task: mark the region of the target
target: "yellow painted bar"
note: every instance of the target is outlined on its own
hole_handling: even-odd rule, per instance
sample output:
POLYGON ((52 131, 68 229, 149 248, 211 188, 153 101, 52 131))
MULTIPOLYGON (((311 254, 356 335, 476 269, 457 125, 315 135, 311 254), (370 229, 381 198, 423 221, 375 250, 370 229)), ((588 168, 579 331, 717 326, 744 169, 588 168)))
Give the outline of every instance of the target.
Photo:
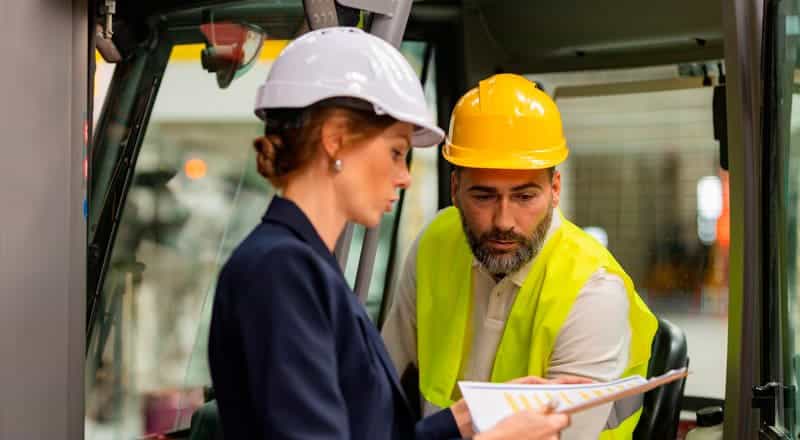
MULTIPOLYGON (((176 61, 180 62, 195 61, 199 62, 202 50, 206 46, 203 44, 185 44, 174 46, 170 57, 170 61, 176 61)), ((259 57, 259 61, 274 61, 290 40, 266 40, 263 45, 259 57)), ((105 63, 98 51, 95 51, 96 62, 101 63, 105 63)))

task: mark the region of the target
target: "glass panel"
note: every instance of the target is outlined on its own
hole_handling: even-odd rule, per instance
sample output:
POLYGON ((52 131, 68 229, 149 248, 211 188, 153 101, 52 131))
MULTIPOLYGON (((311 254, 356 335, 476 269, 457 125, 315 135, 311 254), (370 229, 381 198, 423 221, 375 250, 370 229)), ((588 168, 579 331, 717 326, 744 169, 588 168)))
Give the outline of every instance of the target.
MULTIPOLYGON (((387 273, 390 257, 397 215, 397 205, 393 211, 384 216, 379 226, 379 239, 366 304, 367 311, 374 322, 377 318, 384 298, 387 273)), ((349 285, 354 287, 360 262, 360 257, 365 229, 357 224, 354 229, 344 273, 349 285)), ((426 43, 422 42, 404 42, 401 47, 401 51, 417 73, 421 75, 423 66, 426 43)), ((417 149, 413 152, 411 169, 414 182, 412 188, 418 185, 414 170, 417 156, 428 157, 436 152, 435 148, 422 150, 417 149), (427 155, 420 151, 427 151, 427 155)), ((429 80, 429 84, 425 84, 426 96, 429 106, 435 110, 435 82, 429 80)))
MULTIPOLYGON (((410 247, 424 227, 434 217, 438 210, 438 176, 437 161, 439 153, 438 148, 414 149, 410 170, 412 177, 412 185, 405 192, 403 204, 393 251, 394 258, 390 269, 388 259, 386 263, 386 270, 391 269, 391 280, 383 306, 387 307, 391 305, 392 289, 396 284, 410 247)), ((424 87, 425 95, 431 112, 437 119, 436 83, 436 54, 434 50, 426 73, 427 77, 424 87)), ((382 289, 385 284, 374 287, 382 289)))
POLYGON ((798 275, 800 271, 800 262, 798 258, 798 211, 800 207, 800 110, 800 52, 800 3, 795 0, 777 2, 778 7, 776 21, 770 24, 775 32, 774 51, 777 83, 773 95, 765 93, 769 106, 775 106, 773 131, 774 137, 773 173, 769 177, 774 180, 773 202, 780 208, 774 210, 778 215, 773 224, 777 231, 774 237, 778 267, 771 268, 777 276, 778 281, 770 293, 779 294, 774 303, 778 309, 775 314, 779 317, 776 327, 777 335, 775 348, 780 353, 768 353, 771 359, 778 358, 770 373, 785 385, 792 387, 794 392, 785 395, 789 400, 779 402, 777 426, 784 429, 795 439, 800 429, 797 423, 800 418, 798 404, 797 385, 800 380, 800 338, 798 334, 797 318, 800 311, 798 304, 798 275))
POLYGON ((112 265, 104 287, 101 308, 105 312, 90 344, 86 370, 86 439, 128 439, 147 434, 160 433, 187 426, 191 412, 204 402, 203 387, 210 383, 205 355, 211 298, 219 268, 239 241, 258 223, 273 191, 257 173, 251 142, 263 129, 250 108, 253 92, 265 77, 275 50, 265 49, 252 71, 221 91, 214 76, 200 68, 201 44, 174 47, 142 146, 112 256, 112 265))
POLYGON ((800 381, 800 330, 797 321, 800 314, 798 282, 800 269, 798 234, 800 227, 798 216, 800 209, 800 112, 794 110, 800 108, 800 92, 796 85, 791 97, 791 133, 788 148, 787 177, 785 181, 786 198, 785 225, 786 229, 783 237, 786 255, 785 266, 786 288, 780 302, 784 311, 781 315, 781 327, 783 335, 782 354, 783 383, 794 388, 794 392, 784 404, 783 426, 793 430, 792 434, 795 439, 800 431, 800 408, 798 404, 797 386, 800 381))
MULTIPOLYGON (((176 45, 168 64, 135 170, 134 183, 127 199, 100 305, 103 312, 89 347, 86 370, 86 439, 126 439, 188 427, 192 412, 204 402, 204 390, 210 383, 207 361, 207 343, 212 299, 219 268, 242 239, 261 219, 273 191, 257 172, 251 144, 263 129, 250 108, 254 92, 269 72, 269 65, 286 42, 267 41, 260 57, 247 74, 220 90, 216 77, 201 69, 200 56, 202 45, 176 45)), ((368 305, 373 318, 379 311, 395 213, 384 218, 368 305)), ((349 282, 354 283, 364 229, 356 227, 345 274, 349 282)), ((423 47, 413 43, 402 48, 420 72, 423 47)))
MULTIPOLYGON (((383 303, 386 299, 386 278, 388 274, 395 234, 400 231, 394 227, 398 219, 398 203, 394 207, 391 213, 385 215, 381 222, 378 247, 366 306, 370 316, 376 324, 383 303)), ((416 149, 412 153, 410 168, 412 179, 412 186, 404 193, 403 212, 399 220, 402 224, 408 215, 408 210, 420 209, 416 200, 411 199, 413 191, 427 190, 435 194, 435 185, 424 188, 425 181, 420 178, 420 174, 425 173, 424 162, 431 154, 436 154, 436 148, 416 149)), ((418 76, 421 76, 425 61, 426 42, 403 42, 401 51, 414 69, 418 76)), ((424 87, 427 104, 435 119, 436 99, 435 79, 433 73, 435 64, 433 59, 428 67, 427 78, 424 87)), ((394 261, 398 261, 398 255, 404 257, 404 253, 394 255, 394 261)), ((400 244, 398 243, 394 250, 396 252, 400 244)), ((434 166, 433 173, 437 171, 434 166)))
POLYGON ((93 111, 94 111, 92 124, 96 125, 98 119, 105 99, 116 64, 106 63, 96 50, 95 55, 96 69, 94 75, 94 84, 93 111))
POLYGON ((558 96, 571 96, 557 99, 571 151, 569 159, 559 168, 562 174, 561 208, 566 217, 604 242, 633 280, 639 293, 657 315, 681 327, 687 335, 692 374, 687 381, 686 396, 724 398, 727 333, 729 219, 727 174, 719 169, 719 147, 713 136, 712 87, 700 87, 703 78, 698 78, 698 88, 665 91, 664 80, 680 78, 681 67, 672 65, 637 69, 540 75, 530 77, 558 96), (624 84, 603 88, 602 83, 623 83, 635 85, 625 94, 624 84), (565 85, 589 85, 595 86, 566 89, 565 85), (648 91, 647 80, 653 85, 648 91))

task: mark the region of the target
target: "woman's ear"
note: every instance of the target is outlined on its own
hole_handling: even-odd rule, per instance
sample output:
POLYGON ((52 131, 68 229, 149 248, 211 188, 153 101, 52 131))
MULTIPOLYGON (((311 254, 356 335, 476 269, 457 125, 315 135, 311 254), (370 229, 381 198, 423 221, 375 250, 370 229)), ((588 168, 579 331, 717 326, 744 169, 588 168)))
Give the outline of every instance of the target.
POLYGON ((335 159, 341 152, 343 141, 347 133, 348 125, 346 116, 340 113, 336 112, 327 117, 322 124, 320 135, 320 141, 323 149, 331 159, 335 159))

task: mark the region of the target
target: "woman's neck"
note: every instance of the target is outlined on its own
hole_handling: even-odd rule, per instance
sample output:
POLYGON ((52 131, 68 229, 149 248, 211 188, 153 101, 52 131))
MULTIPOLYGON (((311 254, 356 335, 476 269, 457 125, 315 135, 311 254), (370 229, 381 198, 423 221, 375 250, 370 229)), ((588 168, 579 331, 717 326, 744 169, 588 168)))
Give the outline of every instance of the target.
POLYGON ((316 176, 312 173, 306 173, 295 177, 288 182, 283 192, 283 197, 295 203, 308 218, 330 251, 333 252, 337 241, 344 227, 347 220, 345 216, 341 211, 332 183, 322 176, 316 176))

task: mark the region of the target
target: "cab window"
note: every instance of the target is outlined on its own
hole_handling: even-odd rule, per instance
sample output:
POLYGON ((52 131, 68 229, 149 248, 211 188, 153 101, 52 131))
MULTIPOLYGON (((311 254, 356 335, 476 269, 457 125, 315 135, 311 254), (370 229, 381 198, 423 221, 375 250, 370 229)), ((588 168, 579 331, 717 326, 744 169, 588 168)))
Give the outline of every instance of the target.
POLYGON ((728 174, 720 166, 719 144, 713 130, 713 85, 719 81, 719 60, 709 60, 703 63, 602 71, 529 75, 555 98, 560 110, 570 151, 569 159, 557 169, 562 173, 561 208, 566 217, 591 234, 609 249, 634 281, 637 291, 657 316, 668 320, 682 329, 687 336, 691 373, 686 382, 684 408, 696 409, 721 402, 725 395, 728 293, 729 212, 728 205, 728 174))
MULTIPOLYGON (((237 244, 258 224, 275 190, 258 173, 251 142, 264 128, 251 112, 254 93, 267 75, 271 64, 286 42, 267 40, 254 66, 224 89, 218 88, 217 79, 201 68, 200 55, 203 45, 183 44, 172 49, 135 166, 132 184, 127 196, 98 306, 99 314, 91 333, 86 364, 86 439, 127 438, 164 433, 188 427, 192 413, 206 400, 210 379, 207 362, 207 345, 211 308, 218 272, 237 244)), ((378 253, 370 286, 369 309, 375 317, 380 306, 397 212, 387 216, 381 225, 378 253)), ((358 264, 363 230, 356 229, 345 271, 352 286, 358 264)), ((403 52, 420 72, 422 63, 423 43, 404 44, 403 52)), ((98 94, 104 94, 111 77, 109 65, 97 69, 98 94)))

